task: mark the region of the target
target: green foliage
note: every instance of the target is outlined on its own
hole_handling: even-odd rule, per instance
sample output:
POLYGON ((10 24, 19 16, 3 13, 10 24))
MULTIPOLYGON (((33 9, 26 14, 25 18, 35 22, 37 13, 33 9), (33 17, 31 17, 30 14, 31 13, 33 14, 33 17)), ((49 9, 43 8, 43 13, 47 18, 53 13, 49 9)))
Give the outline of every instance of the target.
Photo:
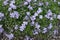
MULTIPOLYGON (((32 16, 37 10, 39 6, 37 6, 34 4, 33 3, 33 2, 30 3, 33 7, 34 10, 31 11, 32 10, 28 10, 27 6, 24 6, 23 4, 24 0, 16 0, 16 4, 15 2, 16 6, 18 6, 16 10, 14 11, 18 11, 20 15, 19 19, 14 19, 9 17, 9 13, 11 13, 7 11, 9 7, 9 3, 7 6, 3 6, 3 0, 1 0, 0 3, 0 12, 3 12, 5 14, 5 18, 7 19, 2 20, 1 22, 0 20, 0 24, 3 24, 3 28, 4 28, 6 32, 10 32, 12 30, 9 30, 14 28, 12 27, 17 24, 20 25, 22 24, 23 20, 23 19, 25 16, 27 11, 30 11, 31 13, 32 16), (7 28, 9 27, 10 29, 7 28), (21 6, 21 4, 22 4, 22 5, 21 6)), ((51 21, 48 19, 44 17, 42 18, 44 19, 39 19, 39 17, 36 18, 38 19, 34 20, 39 23, 41 25, 41 29, 43 29, 43 28, 48 26, 50 22, 52 22, 54 26, 53 26, 52 30, 49 30, 51 31, 46 34, 39 33, 38 36, 38 37, 45 38, 43 39, 47 38, 47 37, 54 29, 58 21, 59 20, 55 19, 52 21, 51 21)), ((40 2, 40 1, 45 3, 47 1, 49 2, 49 6, 44 5, 44 6, 41 7, 43 11, 41 14, 38 15, 43 15, 43 16, 47 13, 48 9, 51 9, 53 13, 58 14, 59 14, 60 10, 60 8, 57 3, 58 2, 54 3, 53 1, 49 0, 38 0, 39 1, 35 3, 39 4, 37 3, 40 2)), ((32 37, 34 36, 32 32, 32 30, 35 28, 30 26, 30 25, 27 25, 26 29, 22 32, 21 32, 18 30, 11 33, 15 33, 14 34, 18 39, 18 37, 24 35, 22 36, 27 35, 28 35, 32 37)), ((60 0, 58 0, 58 1, 59 1, 60 0)), ((13 11, 13 10, 12 9, 12 11, 13 11)))

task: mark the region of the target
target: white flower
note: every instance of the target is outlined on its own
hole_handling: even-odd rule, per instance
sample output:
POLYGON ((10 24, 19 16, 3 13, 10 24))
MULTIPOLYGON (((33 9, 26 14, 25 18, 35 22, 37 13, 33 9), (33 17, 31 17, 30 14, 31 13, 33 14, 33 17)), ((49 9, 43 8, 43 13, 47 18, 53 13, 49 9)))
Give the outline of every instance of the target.
POLYGON ((46 33, 47 32, 47 28, 44 28, 42 33, 46 33))
POLYGON ((20 31, 23 31, 25 28, 25 26, 20 26, 20 31))
POLYGON ((47 13, 48 16, 51 16, 52 14, 51 10, 49 9, 47 13))
POLYGON ((53 33, 54 31, 54 35, 58 34, 58 30, 54 30, 53 33))
POLYGON ((32 0, 25 0, 30 3, 32 0))
POLYGON ((28 2, 24 2, 24 5, 28 5, 28 2))
POLYGON ((15 17, 14 13, 10 13, 10 17, 13 18, 15 17))
POLYGON ((3 25, 0 25, 0 27, 1 29, 3 25))
POLYGON ((4 14, 0 12, 0 17, 4 17, 4 14))
POLYGON ((26 27, 27 26, 24 25, 20 26, 20 31, 23 31, 26 27))
POLYGON ((15 0, 11 0, 13 1, 10 1, 9 7, 10 6, 8 10, 9 11, 13 10, 11 9, 16 9, 17 8, 15 4, 14 6, 15 0))
POLYGON ((51 13, 53 12, 49 9, 47 13, 51 13))
POLYGON ((15 25, 14 29, 17 30, 18 29, 18 25, 15 25))
POLYGON ((43 4, 43 2, 39 2, 39 4, 37 5, 42 6, 43 4))
POLYGON ((9 7, 8 10, 9 11, 11 11, 13 9, 9 7))
POLYGON ((47 2, 45 2, 46 6, 48 6, 50 4, 47 2))
POLYGON ((60 21, 60 15, 57 15, 57 19, 59 19, 60 21))
POLYGON ((23 24, 27 25, 28 23, 29 22, 23 21, 23 24))
POLYGON ((8 0, 6 0, 2 3, 5 5, 9 4, 8 3, 8 0))
POLYGON ((23 22, 22 26, 25 27, 26 26, 23 22))
POLYGON ((35 23, 35 28, 39 29, 40 27, 41 26, 37 23, 35 23))
POLYGON ((53 20, 53 17, 51 17, 50 20, 53 20))
POLYGON ((49 9, 46 15, 44 16, 49 19, 52 17, 52 13, 50 9, 49 9))
POLYGON ((56 0, 53 1, 56 2, 56 0))
POLYGON ((42 12, 42 9, 40 8, 38 8, 37 12, 38 14, 42 12))
POLYGON ((35 11, 34 16, 38 16, 38 12, 37 14, 35 11))
POLYGON ((58 5, 60 5, 60 2, 58 2, 58 5))
POLYGON ((10 40, 15 36, 11 33, 12 34, 5 34, 9 39, 10 40))
POLYGON ((38 33, 37 29, 36 31, 35 29, 33 32, 33 35, 37 35, 38 33))
POLYGON ((41 15, 39 15, 39 18, 42 19, 44 17, 41 15))
POLYGON ((53 27, 51 22, 48 27, 48 29, 51 29, 53 27))
POLYGON ((10 17, 13 18, 14 18, 18 19, 19 17, 19 13, 16 11, 12 12, 14 13, 10 13, 10 17))
POLYGON ((33 22, 36 18, 35 16, 34 16, 32 16, 30 17, 33 22))
POLYGON ((25 29, 20 29, 20 31, 23 31, 25 29))
POLYGON ((0 33, 1 33, 5 30, 3 28, 0 28, 0 33))
POLYGON ((15 9, 17 8, 16 5, 15 5, 11 3, 10 4, 10 8, 15 9))
POLYGON ((30 16, 30 12, 26 12, 27 15, 30 16))
POLYGON ((47 15, 44 16, 49 19, 50 17, 47 15))
POLYGON ((23 24, 23 25, 19 27, 23 29, 27 27, 23 24))
POLYGON ((26 15, 24 19, 26 20, 29 20, 29 17, 27 16, 26 15))
POLYGON ((33 10, 33 7, 30 5, 27 7, 31 10, 33 10))
POLYGON ((0 12, 0 21, 4 18, 4 14, 0 12))
POLYGON ((31 23, 31 25, 32 27, 35 23, 33 20, 31 23))
POLYGON ((22 25, 21 27, 20 25, 20 31, 22 31, 26 28, 26 24, 27 26, 28 22, 24 21, 22 25))

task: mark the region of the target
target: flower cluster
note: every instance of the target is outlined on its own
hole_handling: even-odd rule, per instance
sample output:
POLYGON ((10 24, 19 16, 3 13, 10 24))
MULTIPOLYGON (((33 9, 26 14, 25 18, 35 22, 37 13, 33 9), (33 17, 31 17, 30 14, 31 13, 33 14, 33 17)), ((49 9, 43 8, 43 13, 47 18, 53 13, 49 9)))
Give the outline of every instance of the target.
POLYGON ((0 22, 4 17, 4 13, 1 13, 0 11, 0 22))
POLYGON ((20 26, 20 31, 22 31, 27 27, 25 26, 29 23, 25 21, 24 20, 22 26, 20 26))
MULTIPOLYGON (((5 13, 2 11, 0 12, 0 21, 2 21, 6 17, 6 14, 8 14, 9 16, 13 21, 10 20, 9 18, 7 19, 8 20, 7 22, 9 21, 9 22, 11 21, 11 22, 14 22, 9 24, 10 25, 10 24, 15 24, 13 25, 14 26, 14 29, 11 30, 12 31, 12 30, 16 30, 17 31, 17 30, 21 30, 19 32, 21 31, 22 33, 28 26, 27 26, 29 24, 30 26, 34 27, 34 30, 32 30, 33 35, 36 35, 39 34, 40 32, 44 34, 48 32, 53 28, 54 25, 53 25, 53 21, 55 21, 56 18, 56 20, 59 19, 60 20, 60 14, 57 14, 53 12, 52 11, 51 9, 47 9, 47 12, 44 12, 45 10, 44 7, 46 8, 45 6, 47 6, 49 8, 50 5, 49 5, 49 2, 47 1, 44 3, 44 2, 39 2, 37 3, 38 0, 26 0, 22 2, 21 4, 23 6, 17 5, 17 4, 21 2, 16 3, 16 0, 5 0, 3 1, 3 6, 5 6, 8 5, 9 8, 7 8, 8 10, 7 10, 7 13, 5 13), (51 22, 48 24, 48 21, 47 21, 47 24, 48 26, 47 27, 42 27, 42 25, 41 24, 43 24, 43 23, 41 23, 41 20, 43 20, 44 23, 44 18, 48 19, 51 22), (31 2, 34 3, 34 5, 31 5, 31 2), (24 9, 26 7, 28 10, 24 9), (21 24, 21 19, 23 23, 21 24), (26 15, 23 17, 23 15, 26 15), (36 8, 37 6, 38 8, 36 8), (37 9, 35 10, 35 8, 37 9), (32 13, 31 11, 33 11, 32 13), (38 22, 38 20, 40 21, 38 22), (16 20, 16 23, 15 23, 16 20), (20 15, 20 14, 22 14, 20 15), (16 18, 14 19, 14 18, 16 18), (41 29, 41 28, 43 28, 41 29), (17 5, 17 6, 16 5, 17 5), (43 7, 44 6, 44 7, 43 7), (23 8, 24 7, 24 8, 23 8), (9 14, 8 13, 9 13, 9 14), (45 14, 46 13, 46 14, 45 14), (33 14, 33 15, 32 15, 33 14), (43 15, 44 14, 44 15, 43 15), (10 20, 10 21, 9 21, 10 20), (21 24, 21 25, 20 24, 21 24), (19 26, 18 26, 19 25, 19 26)), ((7 34, 7 33, 5 33, 5 36, 7 36, 7 38, 9 38, 9 40, 11 40, 12 38, 14 38, 14 34, 13 33, 7 34)), ((4 25, 0 25, 0 33, 3 33, 4 30, 3 28, 4 25, 6 26, 5 24, 4 25)), ((54 34, 57 34, 58 33, 58 30, 55 29, 55 30, 53 31, 54 32, 54 34)), ((26 36, 25 40, 29 40, 30 39, 30 37, 26 36)), ((57 0, 53 0, 55 4, 57 2, 57 0)), ((58 5, 60 5, 60 2, 58 2, 58 5)), ((4 24, 6 21, 4 21, 4 24)), ((10 28, 8 25, 9 28, 10 28)), ((54 23, 56 23, 54 22, 54 23)), ((4 7, 3 7, 4 8, 4 7)), ((8 23, 7 23, 8 24, 8 23)), ((28 32, 27 32, 28 33, 28 32)), ((32 40, 32 39, 31 40, 32 40)))
POLYGON ((14 18, 18 19, 19 17, 19 13, 16 11, 12 12, 14 13, 10 13, 10 17, 13 18, 14 18))

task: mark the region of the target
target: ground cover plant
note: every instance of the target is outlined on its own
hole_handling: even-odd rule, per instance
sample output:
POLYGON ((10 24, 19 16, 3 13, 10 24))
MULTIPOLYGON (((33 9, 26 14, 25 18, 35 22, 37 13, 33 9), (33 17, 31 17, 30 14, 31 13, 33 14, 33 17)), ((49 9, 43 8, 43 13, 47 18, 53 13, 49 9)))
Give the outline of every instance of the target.
POLYGON ((0 34, 5 36, 2 37, 6 36, 5 37, 5 39, 4 39, 1 37, 0 38, 2 40, 2 39, 5 40, 6 39, 7 40, 48 40, 49 37, 53 35, 55 35, 59 33, 58 31, 59 27, 60 23, 59 25, 60 17, 60 0, 0 0, 0 34), (37 37, 36 38, 36 39, 33 38, 37 37))

